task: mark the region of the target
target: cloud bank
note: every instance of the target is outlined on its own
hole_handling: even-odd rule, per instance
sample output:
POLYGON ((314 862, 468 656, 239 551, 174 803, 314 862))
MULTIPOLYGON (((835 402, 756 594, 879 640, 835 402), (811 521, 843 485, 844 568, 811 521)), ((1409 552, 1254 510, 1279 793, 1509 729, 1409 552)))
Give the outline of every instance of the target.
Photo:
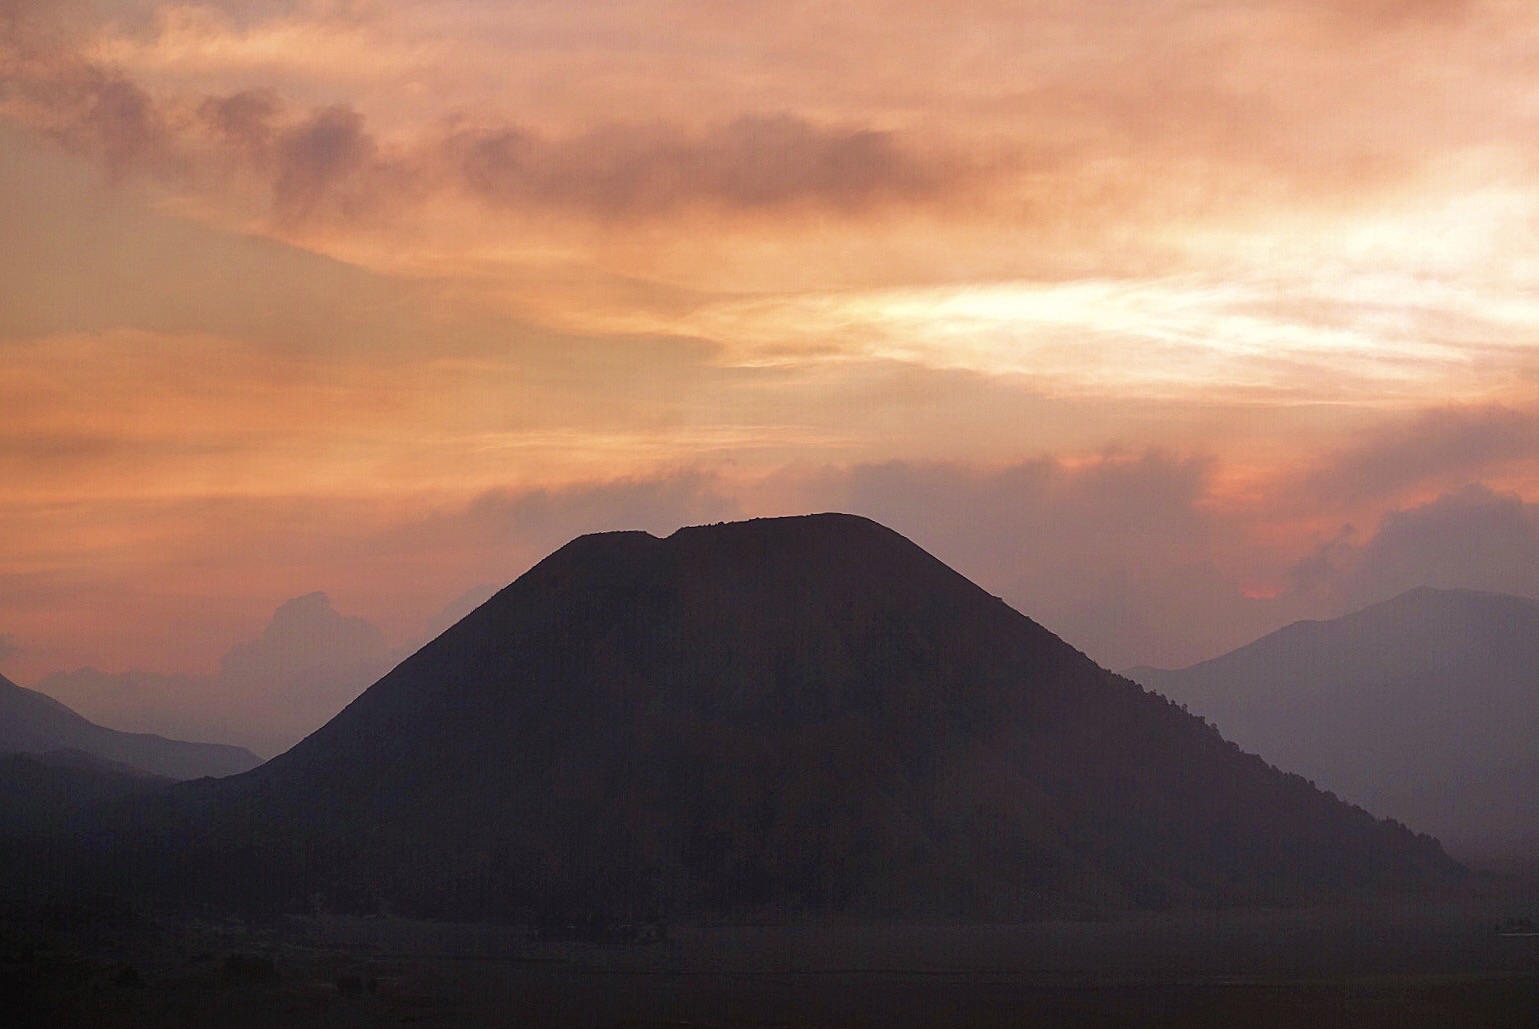
POLYGON ((1358 543, 1350 529, 1320 547, 1296 567, 1297 588, 1325 600, 1332 614, 1345 613, 1419 586, 1472 589, 1539 598, 1539 505, 1527 503, 1517 494, 1497 491, 1479 483, 1472 483, 1426 503, 1386 512, 1371 537, 1358 543))
POLYGON ((127 731, 153 732, 180 738, 236 743, 268 758, 284 750, 327 721, 392 666, 392 655, 379 629, 365 619, 338 614, 325 593, 315 592, 281 603, 259 637, 239 643, 225 655, 214 675, 168 675, 137 669, 110 675, 88 667, 44 678, 36 687, 99 723, 127 731))

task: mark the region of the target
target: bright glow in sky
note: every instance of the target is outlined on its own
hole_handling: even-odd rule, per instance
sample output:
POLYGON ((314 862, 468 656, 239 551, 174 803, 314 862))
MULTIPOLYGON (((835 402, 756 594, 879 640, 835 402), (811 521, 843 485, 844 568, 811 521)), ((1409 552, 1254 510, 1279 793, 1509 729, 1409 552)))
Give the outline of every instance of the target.
POLYGON ((487 0, 0 0, 0 473, 0 670, 29 683, 72 667, 208 674, 232 645, 255 637, 279 603, 318 590, 401 646, 466 589, 508 579, 577 532, 841 507, 883 518, 1108 664, 1191 662, 1292 617, 1327 613, 1421 581, 1532 592, 1539 517, 1539 23, 1526 0, 1248 0, 1232 3, 1071 0, 846 3, 487 0))

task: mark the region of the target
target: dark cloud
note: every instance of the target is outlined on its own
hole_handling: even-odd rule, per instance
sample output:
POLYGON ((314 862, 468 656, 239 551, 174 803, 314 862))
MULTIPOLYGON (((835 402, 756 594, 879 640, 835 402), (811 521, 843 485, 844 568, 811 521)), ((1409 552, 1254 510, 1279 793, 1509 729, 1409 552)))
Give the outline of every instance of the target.
POLYGON ((902 150, 893 134, 860 129, 828 129, 789 115, 748 117, 694 136, 671 126, 608 125, 569 140, 548 142, 513 127, 456 134, 447 145, 458 158, 465 184, 476 194, 506 206, 558 206, 615 216, 647 216, 701 203, 746 211, 808 202, 841 209, 855 209, 883 199, 923 197, 938 185, 936 173, 902 150))
MULTIPOLYGON (((662 216, 696 204, 740 212, 807 204, 850 212, 887 200, 917 200, 939 193, 956 176, 904 149, 893 134, 858 127, 828 128, 791 115, 751 116, 696 133, 666 124, 608 124, 568 138, 546 138, 514 123, 461 129, 405 147, 383 147, 359 110, 341 103, 290 116, 277 94, 261 89, 205 98, 187 112, 63 44, 53 47, 0 47, 0 72, 25 101, 19 117, 73 149, 101 161, 114 175, 141 168, 186 170, 203 161, 240 166, 270 179, 275 218, 289 224, 314 217, 355 218, 398 207, 434 191, 455 190, 503 209, 554 209, 605 218, 662 216)), ((24 8, 11 19, 31 22, 24 8)))
MULTIPOLYGON (((153 96, 137 83, 62 44, 52 47, 0 47, 0 73, 25 102, 12 116, 104 164, 114 176, 139 168, 184 173, 208 161, 221 168, 240 167, 270 180, 274 217, 290 224, 317 217, 352 219, 398 209, 435 191, 452 190, 503 209, 560 211, 604 218, 660 217, 694 205, 741 212, 803 205, 851 213, 885 201, 915 201, 944 194, 964 172, 917 156, 891 133, 858 127, 825 127, 789 114, 750 116, 695 133, 667 124, 609 124, 566 138, 547 138, 514 123, 458 129, 408 145, 384 147, 359 110, 342 103, 291 114, 273 92, 258 89, 205 98, 191 107, 153 96)), ((26 8, 12 18, 32 23, 26 8)))
POLYGON ((1364 586, 1386 596, 1416 586, 1465 587, 1539 597, 1539 538, 1533 510, 1515 493, 1498 493, 1482 485, 1473 484, 1420 507, 1387 513, 1373 539, 1365 545, 1357 572, 1364 586))
POLYGON ((79 119, 64 129, 65 138, 74 146, 99 155, 110 171, 117 175, 150 156, 162 153, 166 145, 165 132, 151 97, 136 84, 124 78, 94 74, 86 77, 79 100, 81 111, 79 119))
MULTIPOLYGON (((908 153, 891 133, 822 127, 792 116, 748 117, 696 134, 668 125, 607 125, 568 139, 550 139, 512 123, 478 130, 461 129, 409 151, 386 155, 358 113, 344 106, 318 110, 276 138, 275 211, 292 221, 326 208, 345 214, 437 190, 454 190, 501 209, 526 211, 555 210, 602 218, 650 218, 698 207, 740 212, 810 206, 853 213, 883 202, 924 199, 942 193, 959 173, 947 174, 908 153)), ((263 153, 277 107, 231 97, 214 108, 223 138, 248 154, 263 153), (231 115, 242 117, 234 133, 231 115)))
POLYGON ((1539 414, 1499 406, 1449 408, 1424 412, 1407 422, 1379 431, 1361 443, 1336 453, 1305 479, 1309 494, 1331 501, 1355 501, 1370 498, 1391 498, 1408 488, 1447 481, 1466 482, 1504 463, 1539 458, 1539 414))
MULTIPOLYGON (((378 146, 383 130, 350 122, 351 107, 325 108, 284 118, 243 92, 244 112, 204 105, 205 118, 172 117, 170 96, 160 97, 161 114, 138 86, 110 76, 93 114, 66 103, 53 113, 121 160, 136 161, 162 124, 213 138, 170 140, 175 152, 203 159, 202 142, 231 147, 245 160, 265 161, 282 136, 288 155, 273 184, 279 218, 361 216, 395 208, 421 190, 451 188, 507 209, 554 209, 600 217, 661 217, 696 204, 738 213, 800 205, 850 213, 883 203, 943 200, 986 192, 988 204, 1022 205, 1033 224, 1067 219, 1080 232, 1086 219, 1171 216, 1171 206, 1245 204, 1283 188, 1351 190, 1418 165, 1437 148, 1421 136, 1421 108, 1440 109, 1438 96, 1403 105, 1406 89, 1449 90, 1448 107, 1483 103, 1456 75, 1404 79, 1400 62, 1357 64, 1357 35, 1406 26, 1440 26, 1483 5, 1466 0, 1254 0, 1234 10, 1121 4, 1109 20, 1092 4, 1079 15, 983 2, 943 20, 923 5, 901 5, 877 15, 784 18, 767 5, 741 12, 741 39, 728 51, 679 66, 678 95, 702 89, 700 68, 710 68, 737 109, 844 111, 823 120, 761 113, 704 128, 667 124, 612 124, 556 139, 519 124, 474 125, 400 148, 378 146), (790 59, 782 74, 862 84, 821 98, 809 87, 744 94, 738 72, 790 59), (935 127, 923 140, 874 129, 848 110, 868 91, 883 94, 871 107, 884 122, 895 110, 935 127), (966 163, 937 154, 936 140, 968 125, 969 112, 995 112, 966 163), (971 190, 994 162, 1015 180, 1009 190, 971 190), (863 26, 848 45, 830 49, 824 35, 831 24, 863 26), (1317 50, 1341 46, 1340 60, 1319 61, 1317 50), (926 91, 951 106, 923 110, 926 91), (1008 110, 1013 127, 991 121, 1008 110), (922 46, 928 59, 907 64, 922 46)), ((218 22, 234 33, 281 14, 325 28, 390 20, 373 4, 220 4, 218 22)), ((654 25, 588 42, 611 52, 616 75, 662 31, 691 37, 690 26, 667 15, 654 25)), ((1433 118, 1444 133, 1507 133, 1501 118, 1433 118)), ((15 23, 38 21, 47 3, 3 0, 15 23)), ((552 17, 581 41, 593 27, 580 14, 552 17)), ((548 47, 531 40, 532 52, 508 54, 507 60, 549 61, 548 47)), ((1427 30, 1405 47, 1418 55, 1434 33, 1427 30)), ((163 32, 143 10, 141 36, 163 32)), ((120 0, 113 10, 113 31, 125 31, 120 0)), ((65 57, 83 65, 84 48, 65 57)))
POLYGON ((57 5, 10 1, 0 8, 0 101, 7 116, 21 121, 72 152, 82 154, 103 165, 112 176, 119 177, 133 169, 151 167, 163 172, 174 170, 175 138, 155 99, 141 85, 117 71, 88 60, 79 49, 84 41, 74 33, 79 16, 86 8, 72 1, 57 5))
POLYGON ((1296 573, 1299 591, 1312 593, 1333 606, 1333 614, 1353 610, 1419 586, 1473 589, 1539 598, 1539 511, 1516 494, 1497 492, 1477 482, 1428 503, 1386 513, 1373 537, 1358 545, 1348 529, 1299 563, 1296 573))
POLYGON ((282 106, 275 93, 265 90, 249 90, 226 96, 206 98, 199 107, 199 116, 221 144, 240 158, 259 168, 268 167, 278 132, 277 123, 282 112, 282 106))
POLYGON ((174 172, 176 141, 153 97, 136 83, 118 74, 67 58, 56 61, 34 57, 17 61, 13 53, 11 63, 0 59, 0 100, 10 94, 29 115, 37 128, 66 149, 97 161, 116 179, 133 170, 152 168, 161 172, 174 172))
POLYGON ((389 199, 367 189, 366 178, 375 176, 380 169, 378 145, 365 130, 363 115, 343 105, 317 109, 301 122, 285 131, 276 142, 276 172, 273 184, 274 213, 285 222, 301 221, 314 213, 329 200, 346 213, 358 214, 362 205, 389 199))

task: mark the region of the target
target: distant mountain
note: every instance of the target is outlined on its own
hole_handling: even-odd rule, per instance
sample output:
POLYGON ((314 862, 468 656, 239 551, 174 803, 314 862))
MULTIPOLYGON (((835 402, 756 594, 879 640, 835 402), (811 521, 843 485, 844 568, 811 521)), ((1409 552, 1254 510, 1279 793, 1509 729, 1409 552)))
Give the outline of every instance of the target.
POLYGON ((226 776, 249 770, 262 763, 258 757, 242 747, 180 741, 149 734, 120 732, 95 724, 48 696, 19 686, 0 676, 0 753, 40 754, 64 750, 78 751, 160 776, 182 780, 208 776, 226 776))
POLYGON ((319 893, 340 906, 473 915, 590 907, 708 911, 826 911, 1003 919, 1190 903, 1299 901, 1368 888, 1421 887, 1462 874, 1436 843, 1335 800, 1229 744, 1200 720, 1104 669, 895 533, 861 517, 823 515, 688 528, 662 540, 636 531, 581 537, 558 551, 383 678, 326 726, 258 770, 223 781, 181 785, 132 810, 127 821, 177 845, 138 860, 166 891, 221 891, 230 903, 297 904, 319 893))
POLYGON ((1468 854, 1499 851, 1511 841, 1539 837, 1539 602, 1500 594, 1421 588, 1336 620, 1298 622, 1228 654, 1180 671, 1135 668, 1126 674, 1215 722, 1225 735, 1277 765, 1297 771, 1354 802, 1433 834, 1468 854))

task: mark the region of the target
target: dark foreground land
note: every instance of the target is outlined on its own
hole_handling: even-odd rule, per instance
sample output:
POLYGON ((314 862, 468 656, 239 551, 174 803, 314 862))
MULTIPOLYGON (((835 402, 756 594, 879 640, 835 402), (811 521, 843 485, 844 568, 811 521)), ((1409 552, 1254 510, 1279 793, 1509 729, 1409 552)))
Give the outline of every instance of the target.
POLYGON ((54 908, 5 925, 0 980, 14 1025, 147 1027, 468 1026, 691 1027, 932 1026, 1203 1026, 1416 1027, 1539 1026, 1539 935, 1523 934, 1521 918, 1478 906, 1383 906, 1355 911, 1227 913, 1013 926, 675 926, 664 941, 628 945, 534 939, 523 927, 432 924, 397 919, 307 918, 263 926, 159 917, 87 906, 54 908))

